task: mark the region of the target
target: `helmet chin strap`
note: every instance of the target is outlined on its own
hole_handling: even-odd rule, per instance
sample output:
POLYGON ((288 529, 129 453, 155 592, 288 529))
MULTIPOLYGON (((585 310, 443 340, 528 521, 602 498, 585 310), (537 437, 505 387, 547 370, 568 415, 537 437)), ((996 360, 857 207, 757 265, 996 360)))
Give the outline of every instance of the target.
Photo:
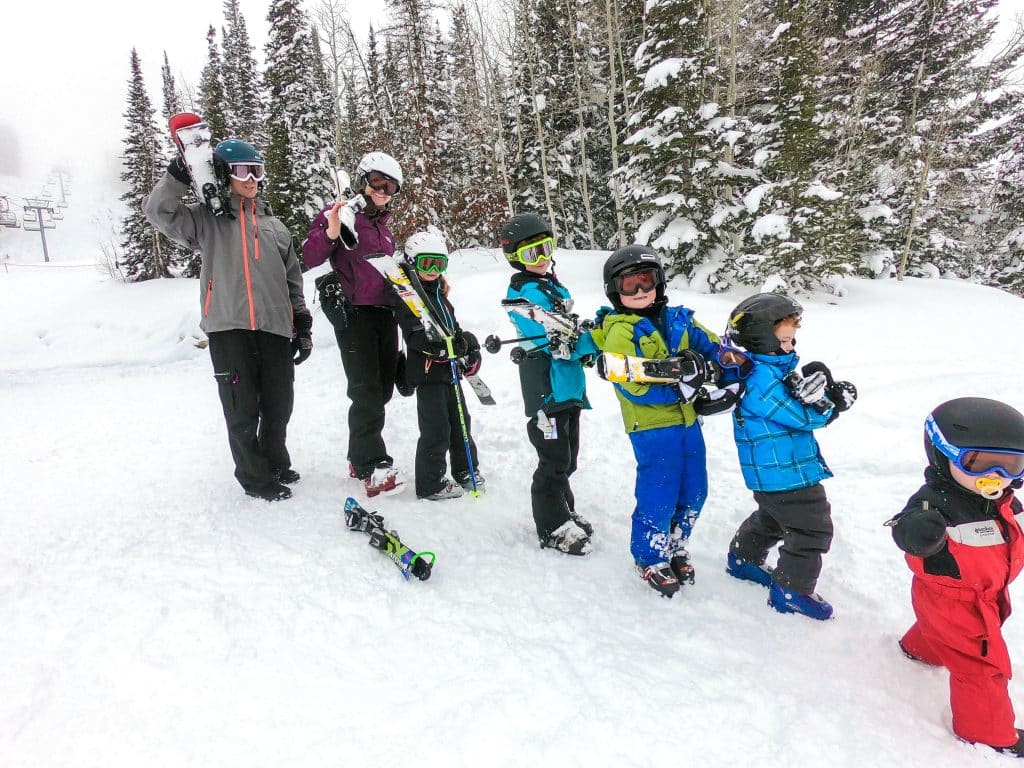
POLYGON ((984 477, 980 477, 975 480, 975 486, 979 494, 988 499, 995 499, 1002 495, 1003 490, 1001 481, 997 478, 984 477))

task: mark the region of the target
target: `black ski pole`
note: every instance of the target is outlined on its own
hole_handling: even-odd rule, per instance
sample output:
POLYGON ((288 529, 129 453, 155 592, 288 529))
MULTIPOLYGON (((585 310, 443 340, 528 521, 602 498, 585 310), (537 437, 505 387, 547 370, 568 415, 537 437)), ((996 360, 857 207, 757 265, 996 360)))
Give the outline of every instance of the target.
POLYGON ((547 338, 546 334, 502 340, 496 335, 493 334, 486 337, 484 344, 486 351, 492 354, 498 354, 502 345, 527 341, 538 340, 547 338))

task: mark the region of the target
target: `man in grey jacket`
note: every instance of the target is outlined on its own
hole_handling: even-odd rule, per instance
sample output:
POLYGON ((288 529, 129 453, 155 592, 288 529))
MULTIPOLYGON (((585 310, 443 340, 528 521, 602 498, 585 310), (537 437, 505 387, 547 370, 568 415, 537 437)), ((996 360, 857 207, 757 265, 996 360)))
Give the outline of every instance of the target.
POLYGON ((209 336, 209 349, 227 428, 236 477, 247 495, 271 501, 290 498, 290 485, 300 480, 285 446, 287 425, 293 408, 294 367, 310 355, 312 317, 304 301, 301 271, 290 233, 265 202, 256 199, 265 179, 263 159, 252 145, 232 138, 218 144, 214 152, 215 171, 227 199, 225 215, 214 216, 204 203, 185 205, 181 200, 189 185, 188 170, 180 158, 175 159, 142 204, 147 219, 164 235, 201 253, 201 327, 209 336))

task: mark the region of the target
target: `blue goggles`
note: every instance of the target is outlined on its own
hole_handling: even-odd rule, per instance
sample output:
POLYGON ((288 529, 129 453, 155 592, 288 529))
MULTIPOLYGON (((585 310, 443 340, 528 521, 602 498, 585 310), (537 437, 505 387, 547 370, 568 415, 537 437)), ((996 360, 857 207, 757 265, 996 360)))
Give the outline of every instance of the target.
POLYGON ((927 434, 934 445, 961 471, 970 476, 980 477, 996 473, 1009 480, 1016 480, 1024 478, 1024 453, 990 448, 961 448, 950 443, 943 434, 931 415, 925 425, 927 434))

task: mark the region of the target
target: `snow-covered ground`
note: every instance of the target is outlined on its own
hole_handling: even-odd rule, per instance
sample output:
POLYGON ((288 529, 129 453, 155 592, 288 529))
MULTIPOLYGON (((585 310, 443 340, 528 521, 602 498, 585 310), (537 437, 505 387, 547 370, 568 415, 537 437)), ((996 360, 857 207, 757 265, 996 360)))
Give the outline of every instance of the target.
MULTIPOLYGON (((488 493, 481 499, 418 503, 411 492, 371 503, 411 546, 438 553, 431 581, 405 583, 393 565, 343 525, 345 497, 366 501, 346 472, 346 387, 331 328, 316 306, 313 357, 298 370, 289 446, 302 479, 290 501, 272 505, 245 497, 235 482, 207 352, 198 348, 198 290, 194 280, 113 283, 95 266, 101 232, 73 202, 63 231, 84 233, 54 244, 52 265, 39 267, 38 233, 0 232, 0 254, 14 254, 0 274, 0 465, 4 482, 0 510, 0 766, 58 766, 597 765, 620 766, 972 766, 1007 764, 1007 757, 956 742, 951 733, 946 676, 904 660, 894 643, 910 623, 909 573, 883 524, 921 483, 923 419, 932 406, 954 396, 983 394, 1024 407, 1024 367, 1012 336, 1024 323, 1024 304, 1017 298, 978 286, 946 281, 846 281, 846 298, 809 297, 798 349, 805 360, 822 359, 861 390, 860 402, 818 438, 836 477, 827 482, 837 533, 818 586, 839 617, 823 624, 771 611, 762 588, 730 579, 722 570, 728 541, 753 504, 741 480, 727 416, 706 421, 711 494, 691 544, 698 582, 672 601, 660 599, 633 575, 628 547, 634 463, 611 387, 589 373, 593 410, 584 414, 580 468, 573 481, 578 507, 597 527, 594 554, 583 559, 538 549, 528 501, 535 456, 526 439, 516 370, 505 355, 487 356, 482 372, 500 404, 470 404, 488 493)), ((496 251, 472 251, 452 259, 453 300, 464 326, 481 334, 512 332, 499 307, 510 271, 496 251)), ((600 284, 601 252, 560 253, 557 267, 585 315, 604 303, 600 284)), ((400 466, 411 469, 416 441, 415 401, 395 396, 384 435, 400 466)), ((741 295, 702 296, 675 285, 670 297, 717 331, 741 295)), ((1005 632, 1017 661, 1024 664, 1024 620, 1011 617, 1005 632)), ((1024 691, 1013 681, 1012 698, 1024 710, 1024 691)))

